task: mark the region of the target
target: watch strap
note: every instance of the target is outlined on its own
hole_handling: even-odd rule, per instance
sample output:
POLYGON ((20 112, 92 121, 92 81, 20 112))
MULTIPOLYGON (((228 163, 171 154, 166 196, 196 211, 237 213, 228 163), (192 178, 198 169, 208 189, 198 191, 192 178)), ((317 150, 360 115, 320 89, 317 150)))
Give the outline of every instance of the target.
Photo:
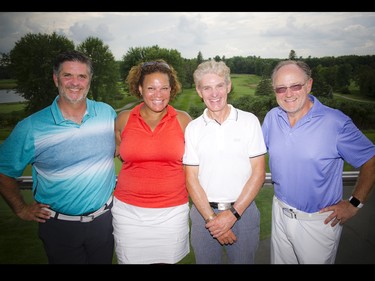
POLYGON ((240 220, 241 219, 241 215, 237 212, 235 208, 232 206, 230 209, 230 210, 234 216, 235 216, 237 220, 240 220))

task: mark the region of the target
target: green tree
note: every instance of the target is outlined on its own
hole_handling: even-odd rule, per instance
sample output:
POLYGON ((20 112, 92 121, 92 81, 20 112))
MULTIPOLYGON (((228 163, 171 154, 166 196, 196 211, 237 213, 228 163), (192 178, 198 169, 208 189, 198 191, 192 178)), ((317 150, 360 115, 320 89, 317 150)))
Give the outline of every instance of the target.
POLYGON ((122 60, 120 63, 120 72, 121 80, 124 81, 128 73, 132 66, 134 66, 141 62, 143 62, 147 60, 145 53, 145 51, 143 47, 131 47, 127 52, 124 56, 123 54, 122 60))
POLYGON ((15 47, 10 52, 10 56, 12 73, 17 82, 16 92, 23 96, 25 99, 29 100, 26 110, 29 114, 37 111, 51 104, 58 92, 52 78, 53 68, 53 63, 57 55, 61 52, 74 49, 74 43, 64 36, 54 33, 50 34, 34 34, 28 33, 15 43, 15 47))
POLYGON ((333 92, 332 88, 334 88, 326 81, 333 81, 331 80, 332 78, 334 82, 334 75, 327 67, 323 67, 319 65, 320 66, 316 67, 314 72, 312 72, 313 83, 312 88, 312 94, 317 97, 323 97, 331 99, 333 98, 333 92), (330 79, 328 78, 333 77, 330 79))
POLYGON ((339 91, 344 93, 349 92, 349 88, 352 70, 351 64, 346 63, 338 66, 337 67, 335 89, 337 89, 339 91))
POLYGON ((9 53, 0 53, 0 79, 11 79, 12 77, 10 70, 10 57, 9 53))
POLYGON ((214 58, 215 61, 217 62, 221 61, 221 60, 220 56, 216 55, 214 58))
POLYGON ((272 87, 272 83, 270 78, 263 76, 261 80, 259 82, 257 86, 255 91, 255 95, 260 96, 272 96, 274 92, 272 87))
POLYGON ((84 53, 91 58, 93 63, 94 73, 90 88, 89 97, 95 100, 110 103, 119 95, 119 90, 117 86, 117 83, 120 79, 118 66, 112 53, 107 45, 105 45, 101 39, 93 37, 89 37, 77 47, 78 50, 84 53))
POLYGON ((186 84, 182 86, 192 88, 194 84, 193 74, 195 70, 197 67, 197 60, 195 59, 185 59, 184 62, 184 69, 186 76, 185 75, 185 80, 186 84))
POLYGON ((199 51, 197 57, 197 65, 201 64, 204 60, 203 56, 201 52, 202 51, 199 51))
POLYGON ((177 50, 173 49, 169 49, 161 48, 157 45, 150 47, 142 47, 130 48, 127 53, 123 57, 121 64, 121 74, 123 82, 128 73, 132 66, 137 65, 138 63, 160 59, 162 59, 173 66, 177 73, 181 83, 184 85, 187 84, 186 79, 186 75, 184 67, 184 60, 181 55, 177 50))
POLYGON ((360 94, 363 96, 371 97, 375 97, 375 69, 369 66, 365 65, 360 67, 356 78, 356 82, 359 87, 360 94))
POLYGON ((289 57, 287 57, 291 60, 296 60, 297 58, 296 52, 293 50, 291 50, 289 54, 289 57))

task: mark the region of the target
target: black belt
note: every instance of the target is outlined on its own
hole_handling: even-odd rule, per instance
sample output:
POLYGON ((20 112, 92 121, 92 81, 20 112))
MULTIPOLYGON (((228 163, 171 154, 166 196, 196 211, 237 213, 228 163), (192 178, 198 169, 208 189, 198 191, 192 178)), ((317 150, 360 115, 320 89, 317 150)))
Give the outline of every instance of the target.
POLYGON ((225 202, 227 203, 221 202, 209 202, 210 206, 215 209, 222 210, 227 210, 231 208, 234 204, 236 202, 225 202))

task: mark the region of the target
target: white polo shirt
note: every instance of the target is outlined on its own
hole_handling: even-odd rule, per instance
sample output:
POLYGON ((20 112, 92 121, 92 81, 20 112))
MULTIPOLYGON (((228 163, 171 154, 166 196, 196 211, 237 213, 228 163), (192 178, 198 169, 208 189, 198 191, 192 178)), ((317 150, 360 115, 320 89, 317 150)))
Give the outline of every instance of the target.
POLYGON ((199 166, 199 180, 210 202, 233 202, 237 200, 245 184, 251 175, 252 171, 249 158, 255 157, 266 153, 266 148, 259 120, 254 114, 234 108, 231 104, 231 109, 229 117, 221 125, 207 116, 207 109, 204 110, 203 114, 189 123, 185 131, 185 150, 183 161, 184 165, 192 165, 199 166))

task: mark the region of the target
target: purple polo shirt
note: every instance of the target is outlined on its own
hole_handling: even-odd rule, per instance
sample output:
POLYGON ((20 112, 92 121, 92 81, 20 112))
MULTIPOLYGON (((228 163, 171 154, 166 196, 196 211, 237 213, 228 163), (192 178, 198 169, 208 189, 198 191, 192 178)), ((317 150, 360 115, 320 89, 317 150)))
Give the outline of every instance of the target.
POLYGON ((330 108, 324 105, 314 96, 308 95, 314 104, 308 113, 291 128, 286 112, 279 107, 274 108, 268 112, 262 125, 263 134, 269 155, 269 163, 275 194, 280 200, 302 211, 310 213, 318 211, 323 208, 337 203, 342 199, 343 189, 342 176, 344 160, 357 169, 375 155, 375 146, 355 125, 350 118, 337 109, 330 108))

